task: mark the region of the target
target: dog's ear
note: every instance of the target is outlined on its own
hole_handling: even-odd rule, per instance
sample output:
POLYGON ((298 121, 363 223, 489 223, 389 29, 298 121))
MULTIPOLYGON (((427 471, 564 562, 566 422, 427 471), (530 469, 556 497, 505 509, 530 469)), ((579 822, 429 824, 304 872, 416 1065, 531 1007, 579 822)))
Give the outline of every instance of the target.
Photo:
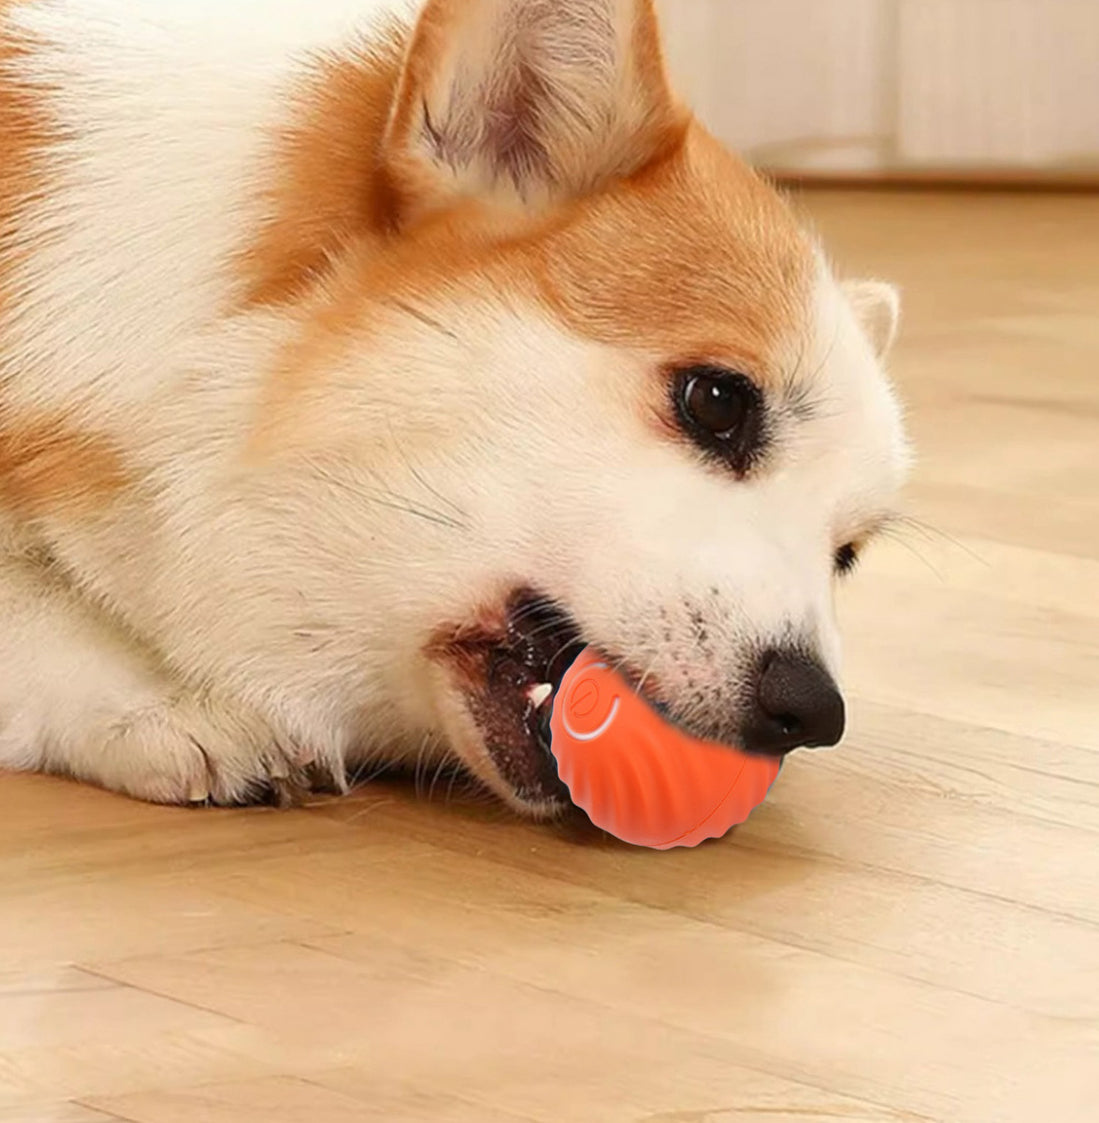
POLYGON ((387 138, 386 163, 405 204, 419 211, 435 209, 469 197, 490 198, 527 207, 588 191, 611 176, 630 174, 650 162, 681 138, 686 118, 674 100, 668 84, 653 0, 429 0, 412 37, 387 138))
POLYGON ((845 283, 844 290, 879 359, 884 359, 893 348, 899 332, 901 313, 901 301, 899 292, 894 286, 878 281, 860 280, 845 283))

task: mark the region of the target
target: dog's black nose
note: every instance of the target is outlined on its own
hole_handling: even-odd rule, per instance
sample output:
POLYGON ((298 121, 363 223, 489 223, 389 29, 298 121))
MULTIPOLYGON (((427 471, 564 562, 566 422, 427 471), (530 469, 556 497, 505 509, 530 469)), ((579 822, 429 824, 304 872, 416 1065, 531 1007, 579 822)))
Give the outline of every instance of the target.
POLYGON ((778 650, 768 654, 762 662, 753 705, 742 736, 742 744, 745 751, 771 755, 781 755, 800 747, 824 747, 836 745, 843 736, 846 720, 844 700, 831 676, 820 664, 800 652, 778 650))

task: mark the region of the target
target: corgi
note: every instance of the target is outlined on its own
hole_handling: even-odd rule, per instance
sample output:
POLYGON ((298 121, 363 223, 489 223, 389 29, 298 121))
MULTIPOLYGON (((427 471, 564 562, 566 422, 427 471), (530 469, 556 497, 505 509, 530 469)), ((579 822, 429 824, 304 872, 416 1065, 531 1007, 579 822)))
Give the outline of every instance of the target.
POLYGON ((895 291, 884 283, 838 280, 820 244, 776 190, 712 137, 671 89, 653 0, 0 0, 0 769, 59 773, 151 802, 235 805, 272 797, 290 803, 312 784, 376 765, 457 766, 524 815, 551 817, 569 806, 546 743, 553 693, 580 647, 595 646, 660 710, 690 733, 770 755, 839 743, 844 730, 834 586, 893 514, 910 462, 902 410, 884 370, 900 315, 895 291))

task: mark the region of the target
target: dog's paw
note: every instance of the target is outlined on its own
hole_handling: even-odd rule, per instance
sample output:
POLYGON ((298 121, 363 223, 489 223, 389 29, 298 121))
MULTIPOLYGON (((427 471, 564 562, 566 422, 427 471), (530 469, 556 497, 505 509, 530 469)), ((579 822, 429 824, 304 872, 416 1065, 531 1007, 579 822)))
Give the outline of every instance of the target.
POLYGON ((147 801, 173 805, 240 806, 267 802, 284 807, 298 805, 311 789, 312 756, 278 739, 266 723, 255 715, 187 693, 177 699, 133 713, 111 727, 97 749, 93 746, 77 772, 107 788, 147 801))

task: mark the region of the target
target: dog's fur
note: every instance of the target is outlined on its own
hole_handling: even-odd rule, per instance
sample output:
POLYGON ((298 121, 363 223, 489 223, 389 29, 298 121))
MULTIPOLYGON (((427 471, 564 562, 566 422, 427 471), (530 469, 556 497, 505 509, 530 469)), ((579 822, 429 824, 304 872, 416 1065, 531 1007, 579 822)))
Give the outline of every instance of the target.
POLYGON ((0 0, 0 767, 57 771, 151 800, 236 802, 317 762, 340 778, 359 761, 455 758, 521 811, 552 811, 502 778, 454 668, 438 657, 439 636, 498 627, 510 591, 530 587, 566 606, 587 637, 643 669, 671 702, 703 712, 735 710, 753 650, 794 634, 833 669, 839 656, 831 603, 835 549, 868 536, 888 515, 907 462, 899 410, 880 369, 896 327, 896 298, 887 286, 838 284, 819 248, 776 193, 713 140, 669 92, 650 0, 260 0, 0 0), (703 361, 749 373, 766 395, 773 434, 768 457, 742 479, 703 460, 675 427, 668 371, 703 361))

